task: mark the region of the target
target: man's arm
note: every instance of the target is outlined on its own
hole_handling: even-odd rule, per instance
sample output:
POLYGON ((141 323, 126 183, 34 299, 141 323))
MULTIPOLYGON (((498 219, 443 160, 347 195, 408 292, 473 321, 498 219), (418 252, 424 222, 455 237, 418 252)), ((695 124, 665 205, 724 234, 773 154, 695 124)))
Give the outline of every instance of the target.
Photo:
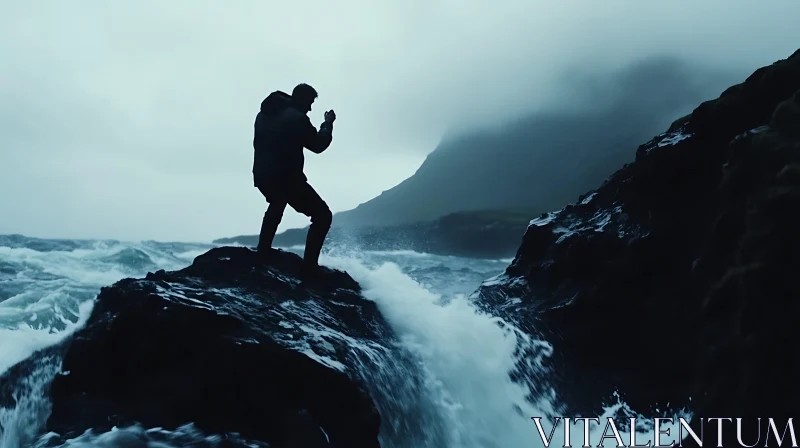
POLYGON ((328 148, 332 141, 332 134, 333 126, 331 122, 325 121, 320 127, 319 131, 311 124, 310 119, 307 118, 307 130, 304 137, 304 147, 317 154, 321 153, 328 148))

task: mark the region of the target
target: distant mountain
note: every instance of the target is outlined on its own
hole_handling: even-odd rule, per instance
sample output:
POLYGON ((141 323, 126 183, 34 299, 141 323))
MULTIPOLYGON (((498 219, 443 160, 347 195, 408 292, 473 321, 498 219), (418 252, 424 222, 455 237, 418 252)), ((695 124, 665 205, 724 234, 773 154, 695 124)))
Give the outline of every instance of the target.
POLYGON ((577 196, 600 183, 622 165, 632 161, 636 147, 680 116, 690 112, 697 103, 715 96, 738 78, 688 66, 676 60, 663 58, 647 60, 628 68, 613 77, 599 82, 593 79, 580 84, 570 96, 582 106, 564 106, 561 111, 535 113, 495 130, 479 130, 442 142, 427 158, 415 174, 400 184, 352 210, 335 214, 334 227, 394 225, 433 220, 454 212, 515 207, 533 207, 539 213, 555 209, 575 200, 577 196))

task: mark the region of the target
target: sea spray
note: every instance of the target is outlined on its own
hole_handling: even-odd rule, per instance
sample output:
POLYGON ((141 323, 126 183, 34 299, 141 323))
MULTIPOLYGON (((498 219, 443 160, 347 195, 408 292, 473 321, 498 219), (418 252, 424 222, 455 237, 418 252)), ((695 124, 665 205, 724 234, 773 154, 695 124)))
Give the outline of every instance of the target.
POLYGON ((541 344, 496 317, 478 311, 463 294, 445 297, 428 290, 402 271, 396 263, 387 262, 372 268, 355 258, 324 258, 328 265, 348 271, 361 285, 365 297, 376 302, 384 315, 408 349, 418 354, 426 367, 421 373, 430 377, 429 382, 437 411, 447 422, 448 446, 466 448, 528 446, 532 439, 530 416, 543 413, 525 399, 526 391, 523 386, 511 380, 509 373, 515 366, 519 345, 541 344))
POLYGON ((84 325, 92 311, 93 303, 87 301, 80 305, 75 321, 61 315, 65 329, 55 332, 47 328, 34 329, 21 323, 16 330, 0 329, 0 374, 4 373, 12 366, 28 358, 27 371, 22 373, 10 382, 15 386, 10 397, 14 404, 9 407, 0 407, 0 448, 7 448, 30 445, 49 416, 51 407, 47 391, 53 379, 61 370, 61 359, 58 353, 34 353, 63 341, 84 325), (18 345, 22 340, 28 343, 18 345))
POLYGON ((47 389, 58 372, 61 366, 59 357, 55 355, 47 355, 35 359, 32 368, 23 377, 19 378, 11 397, 15 403, 13 408, 0 408, 0 447, 5 448, 28 446, 34 441, 40 429, 45 423, 51 412, 51 404, 47 398, 47 389))

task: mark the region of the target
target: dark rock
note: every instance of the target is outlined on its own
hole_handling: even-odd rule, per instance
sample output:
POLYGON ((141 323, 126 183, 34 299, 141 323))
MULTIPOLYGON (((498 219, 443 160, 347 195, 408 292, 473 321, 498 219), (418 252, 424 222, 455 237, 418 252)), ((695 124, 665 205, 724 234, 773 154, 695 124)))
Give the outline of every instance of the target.
POLYGON ((599 403, 615 402, 614 391, 638 412, 653 414, 686 406, 698 417, 772 417, 776 419, 795 417, 800 394, 796 379, 800 374, 800 328, 800 290, 796 282, 800 236, 796 226, 800 215, 800 51, 791 57, 755 71, 746 81, 725 91, 718 99, 704 103, 691 114, 675 122, 668 132, 639 147, 635 161, 618 171, 589 196, 572 205, 531 222, 515 260, 504 274, 481 287, 480 304, 545 337, 555 348, 547 363, 559 373, 550 379, 572 413, 599 414, 599 403))
POLYGON ((246 438, 269 443, 273 447, 303 446, 378 447, 380 416, 365 388, 352 373, 353 367, 365 363, 370 345, 393 338, 374 303, 360 297, 358 284, 346 273, 326 269, 309 281, 301 281, 301 260, 297 255, 276 251, 266 260, 250 249, 222 247, 198 256, 190 267, 174 272, 157 271, 142 279, 126 279, 102 290, 86 326, 64 347, 63 374, 56 377, 51 386, 52 412, 45 429, 67 436, 83 433, 88 428, 101 430, 138 423, 145 427, 177 428, 189 423, 206 432, 216 434, 236 433, 246 438))

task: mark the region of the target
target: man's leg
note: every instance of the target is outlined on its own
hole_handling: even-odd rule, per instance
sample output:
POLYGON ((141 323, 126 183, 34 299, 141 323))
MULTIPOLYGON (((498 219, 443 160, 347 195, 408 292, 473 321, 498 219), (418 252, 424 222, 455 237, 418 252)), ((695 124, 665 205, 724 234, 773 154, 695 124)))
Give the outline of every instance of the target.
POLYGON ((284 200, 274 198, 270 196, 269 192, 262 188, 259 189, 268 201, 272 199, 263 217, 257 250, 260 252, 265 252, 271 249, 273 241, 287 204, 284 200))
POLYGON ((290 194, 288 204, 298 212, 310 217, 311 221, 307 236, 304 255, 304 261, 310 267, 314 267, 318 266, 318 260, 324 241, 332 223, 332 214, 328 206, 315 190, 306 182, 290 194))

